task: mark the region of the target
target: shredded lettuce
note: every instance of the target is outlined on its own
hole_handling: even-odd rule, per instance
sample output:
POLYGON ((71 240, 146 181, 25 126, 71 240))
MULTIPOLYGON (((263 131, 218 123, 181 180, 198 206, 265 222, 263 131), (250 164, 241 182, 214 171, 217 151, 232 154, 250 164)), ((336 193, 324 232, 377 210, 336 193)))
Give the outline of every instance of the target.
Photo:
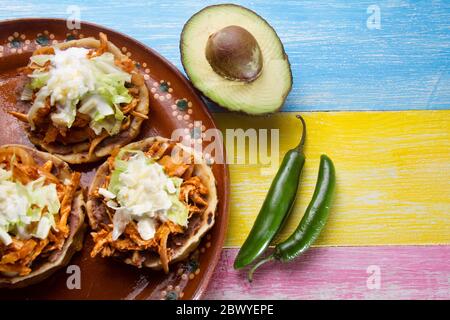
POLYGON ((90 96, 85 97, 81 102, 81 106, 78 111, 81 113, 91 116, 89 117, 94 121, 98 121, 103 120, 105 117, 116 114, 113 109, 99 94, 95 94, 90 96))
POLYGON ((118 105, 122 103, 131 103, 132 98, 128 92, 128 90, 125 86, 125 79, 121 75, 117 74, 105 74, 101 75, 98 75, 96 79, 97 83, 96 92, 101 95, 104 99, 113 105, 118 105))
POLYGON ((50 76, 49 72, 36 72, 29 76, 31 77, 32 79, 30 83, 30 88, 34 90, 39 89, 45 86, 50 77, 50 76))
POLYGON ((33 90, 29 84, 25 86, 22 92, 20 99, 23 101, 31 101, 32 99, 33 94, 33 90))
POLYGON ((108 133, 111 136, 119 133, 121 127, 121 123, 124 117, 120 109, 114 110, 106 100, 101 96, 96 94, 83 99, 83 100, 79 109, 79 113, 87 114, 91 119, 90 126, 97 135, 101 133, 104 128, 108 133))
POLYGON ((41 176, 41 178, 31 182, 26 186, 29 197, 30 202, 38 207, 42 209, 47 207, 48 212, 52 215, 57 214, 60 209, 60 204, 55 184, 49 184, 44 186, 45 178, 41 176))
POLYGON ((78 100, 72 101, 74 100, 67 100, 65 104, 64 105, 58 104, 56 109, 57 111, 51 114, 51 118, 52 122, 58 126, 65 126, 69 128, 70 128, 75 120, 77 111, 76 106, 78 102, 78 100))
POLYGON ((121 121, 118 121, 115 117, 111 116, 109 116, 97 121, 91 121, 90 126, 94 132, 98 135, 102 132, 103 129, 108 132, 109 136, 115 135, 120 132, 121 125, 121 121))
POLYGON ((48 215, 44 215, 40 220, 34 234, 37 238, 41 239, 45 239, 47 236, 52 226, 51 223, 50 218, 49 220, 48 215))
POLYGON ((171 195, 170 198, 172 205, 170 209, 168 210, 167 214, 167 218, 173 222, 184 227, 186 227, 188 223, 188 220, 189 210, 186 206, 186 205, 182 203, 176 195, 171 195))
POLYGON ((131 76, 115 65, 114 54, 107 52, 90 60, 87 56, 88 50, 84 48, 71 48, 64 50, 55 49, 55 55, 38 55, 31 57, 31 61, 42 67, 50 60, 51 66, 48 71, 36 70, 30 75, 31 81, 28 87, 22 93, 23 100, 31 100, 32 96, 30 90, 38 90, 35 100, 28 115, 32 129, 36 129, 32 120, 37 111, 45 106, 45 101, 49 96, 51 105, 56 107, 56 111, 51 114, 51 120, 58 126, 71 127, 75 119, 79 102, 81 102, 78 111, 89 116, 91 120, 89 125, 98 136, 104 129, 112 136, 118 134, 125 116, 120 109, 120 104, 130 103, 132 99, 125 84, 131 82, 131 76))
POLYGON ((52 60, 53 59, 53 55, 47 55, 41 54, 43 55, 35 55, 30 57, 30 61, 38 65, 39 66, 44 66, 47 62, 52 60))
POLYGON ((169 180, 171 180, 176 190, 175 193, 169 196, 172 202, 172 207, 168 210, 167 215, 168 219, 175 223, 185 227, 187 226, 188 220, 189 211, 185 204, 183 204, 179 199, 180 189, 183 179, 176 177, 174 177, 169 180))
POLYGON ((44 185, 45 179, 42 177, 25 185, 12 181, 12 176, 11 172, 0 168, 0 241, 7 245, 11 243, 11 234, 17 235, 22 238, 26 239, 33 236, 43 239, 46 238, 51 227, 56 228, 54 217, 60 210, 60 204, 55 184, 44 185))
MULTIPOLYGON (((127 161, 123 159, 127 153, 134 154, 138 154, 144 156, 146 155, 143 152, 139 150, 121 149, 114 159, 114 169, 111 175, 110 182, 108 187, 108 191, 109 191, 116 195, 120 192, 120 183, 119 179, 120 175, 127 170, 128 166, 127 161)), ((149 158, 147 158, 150 163, 154 162, 149 158)))
MULTIPOLYGON (((111 175, 109 186, 107 191, 114 195, 114 200, 108 200, 107 205, 111 208, 116 210, 113 221, 114 226, 113 233, 113 239, 117 239, 122 233, 129 221, 134 220, 138 223, 138 231, 142 238, 146 240, 150 239, 154 236, 156 219, 164 220, 168 219, 182 226, 187 226, 189 210, 178 198, 179 196, 182 179, 168 177, 165 173, 163 167, 145 155, 142 151, 128 150, 121 150, 115 159, 115 167, 111 175), (123 160, 127 153, 131 153, 129 160, 123 160)), ((113 199, 109 195, 107 199, 113 199)))
POLYGON ((120 182, 119 178, 122 173, 126 171, 127 167, 127 165, 126 161, 120 159, 119 157, 120 153, 119 154, 115 159, 115 167, 112 173, 111 174, 110 182, 107 190, 116 195, 119 193, 120 189, 120 182))
POLYGON ((118 67, 115 63, 115 59, 113 54, 109 52, 105 52, 105 53, 92 59, 93 64, 103 73, 106 74, 112 74, 116 75, 121 76, 123 81, 130 82, 131 80, 131 75, 127 73, 118 67))

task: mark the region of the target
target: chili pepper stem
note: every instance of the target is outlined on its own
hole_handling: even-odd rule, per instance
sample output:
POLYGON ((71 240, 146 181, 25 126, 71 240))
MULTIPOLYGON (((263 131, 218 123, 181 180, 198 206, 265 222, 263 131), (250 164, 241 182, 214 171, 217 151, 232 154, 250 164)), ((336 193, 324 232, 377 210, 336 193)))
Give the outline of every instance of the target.
POLYGON ((253 280, 253 274, 256 270, 258 268, 262 265, 270 261, 273 261, 275 258, 273 254, 261 260, 256 264, 249 270, 248 275, 247 277, 249 282, 252 282, 253 280))
POLYGON ((302 123, 302 133, 301 140, 296 149, 300 152, 304 146, 304 145, 306 138, 306 125, 305 121, 301 115, 296 115, 296 116, 302 123))

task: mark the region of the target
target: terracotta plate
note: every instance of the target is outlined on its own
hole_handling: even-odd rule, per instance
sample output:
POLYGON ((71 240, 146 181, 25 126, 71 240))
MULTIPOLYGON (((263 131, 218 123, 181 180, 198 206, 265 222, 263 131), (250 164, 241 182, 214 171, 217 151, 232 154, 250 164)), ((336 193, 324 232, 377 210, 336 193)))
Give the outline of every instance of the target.
MULTIPOLYGON (((55 19, 21 19, 0 22, 0 144, 15 143, 30 145, 21 124, 6 112, 15 108, 20 92, 17 88, 20 78, 17 68, 25 66, 32 51, 39 47, 73 39, 91 36, 97 37, 100 31, 106 33, 109 39, 134 61, 143 74, 150 92, 150 119, 146 122, 139 138, 157 135, 169 137, 174 129, 183 128, 185 133, 194 139, 201 139, 205 130, 216 127, 204 103, 190 84, 176 68, 153 50, 123 34, 89 23, 81 23, 80 30, 68 30, 65 20, 55 19)), ((188 260, 171 266, 171 273, 167 275, 162 272, 138 269, 110 259, 90 258, 89 253, 92 244, 90 235, 87 235, 83 250, 74 257, 69 265, 80 266, 81 282, 81 289, 73 288, 69 290, 67 283, 76 284, 70 276, 77 267, 69 269, 64 268, 45 281, 29 288, 14 290, 0 290, 0 299, 169 299, 199 299, 206 287, 219 258, 226 232, 229 182, 227 165, 221 164, 212 164, 217 183, 219 201, 216 222, 213 228, 188 260)), ((88 186, 94 172, 99 163, 87 166, 78 166, 73 168, 83 172, 83 185, 88 186)))

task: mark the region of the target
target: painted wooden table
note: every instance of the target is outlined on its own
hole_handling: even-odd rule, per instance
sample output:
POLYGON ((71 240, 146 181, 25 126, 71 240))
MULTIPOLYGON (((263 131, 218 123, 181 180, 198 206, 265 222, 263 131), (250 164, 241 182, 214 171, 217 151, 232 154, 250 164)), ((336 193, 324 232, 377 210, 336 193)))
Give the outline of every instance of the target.
MULTIPOLYGON (((250 229, 274 173, 262 175, 260 165, 231 165, 231 209, 228 235, 222 257, 205 298, 210 299, 242 299, 259 298, 296 299, 300 298, 450 299, 450 1, 325 1, 240 1, 258 12, 274 26, 284 43, 292 65, 294 87, 281 112, 271 117, 253 118, 224 112, 212 106, 214 117, 222 128, 252 128, 280 129, 280 156, 296 144, 298 125, 293 114, 301 112, 308 123, 309 135, 306 150, 307 161, 296 206, 280 239, 291 233, 301 217, 313 190, 320 154, 324 152, 334 159, 338 177, 337 198, 326 229, 314 248, 294 263, 285 265, 274 264, 260 269, 251 285, 245 281, 244 274, 233 270, 233 259, 250 229)), ((36 16, 68 17, 72 9, 69 5, 79 5, 82 20, 95 22, 128 34, 158 51, 181 68, 178 46, 179 35, 185 21, 202 7, 216 1, 69 1, 45 0, 21 1, 1 0, 0 5, 0 19, 36 16)))

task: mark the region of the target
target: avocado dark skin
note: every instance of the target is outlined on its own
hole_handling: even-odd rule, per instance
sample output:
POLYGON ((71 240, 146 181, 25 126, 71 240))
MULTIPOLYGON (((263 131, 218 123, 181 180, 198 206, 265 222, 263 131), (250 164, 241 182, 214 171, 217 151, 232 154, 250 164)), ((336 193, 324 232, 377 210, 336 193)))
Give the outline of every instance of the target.
POLYGON ((250 82, 256 79, 261 73, 263 65, 263 59, 260 47, 252 34, 245 29, 239 26, 232 25, 224 28, 210 35, 207 42, 205 53, 207 59, 214 71, 223 77, 229 80, 250 82))

